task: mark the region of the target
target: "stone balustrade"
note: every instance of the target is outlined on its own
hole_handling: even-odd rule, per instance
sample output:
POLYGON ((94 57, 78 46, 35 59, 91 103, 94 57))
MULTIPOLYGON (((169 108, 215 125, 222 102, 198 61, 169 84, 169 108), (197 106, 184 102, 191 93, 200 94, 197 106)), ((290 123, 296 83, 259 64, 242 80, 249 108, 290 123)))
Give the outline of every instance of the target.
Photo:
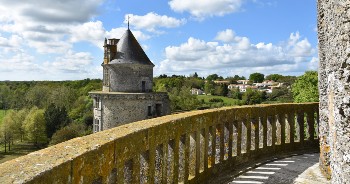
POLYGON ((318 103, 306 103, 302 104, 283 104, 231 107, 190 112, 135 122, 87 136, 73 139, 69 141, 43 149, 4 163, 0 165, 0 183, 176 183, 180 182, 189 183, 202 183, 222 171, 246 162, 252 159, 256 159, 276 154, 308 149, 318 150, 317 126, 318 122, 318 103))

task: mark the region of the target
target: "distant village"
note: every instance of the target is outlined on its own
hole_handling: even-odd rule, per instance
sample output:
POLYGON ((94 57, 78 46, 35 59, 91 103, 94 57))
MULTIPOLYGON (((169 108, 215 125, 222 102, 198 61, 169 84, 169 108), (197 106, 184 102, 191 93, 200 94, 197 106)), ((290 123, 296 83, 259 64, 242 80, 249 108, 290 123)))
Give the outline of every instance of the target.
MULTIPOLYGON (((228 80, 214 80, 213 82, 218 85, 226 85, 229 91, 230 90, 239 89, 240 94, 241 93, 244 93, 249 89, 255 90, 268 93, 272 93, 272 91, 276 88, 285 87, 289 87, 286 85, 283 84, 285 83, 277 82, 276 82, 272 80, 264 80, 263 82, 259 83, 253 83, 249 80, 239 80, 235 81, 235 84, 232 84, 232 81, 228 80)), ((203 89, 193 88, 191 90, 191 94, 194 95, 206 95, 203 89)), ((204 82, 208 82, 207 80, 204 82)))

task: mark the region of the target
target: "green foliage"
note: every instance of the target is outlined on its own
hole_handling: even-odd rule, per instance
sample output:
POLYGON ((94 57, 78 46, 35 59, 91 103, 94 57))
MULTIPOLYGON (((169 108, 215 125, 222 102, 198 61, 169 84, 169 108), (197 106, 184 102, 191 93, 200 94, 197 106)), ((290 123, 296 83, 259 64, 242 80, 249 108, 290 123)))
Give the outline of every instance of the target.
POLYGON ((317 71, 306 71, 304 75, 298 77, 294 84, 292 86, 292 91, 294 99, 294 102, 299 102, 297 103, 304 102, 318 102, 319 100, 318 87, 318 75, 317 71))
POLYGON ((10 100, 9 101, 10 97, 10 92, 11 92, 9 87, 5 85, 0 85, 0 109, 7 109, 9 108, 10 100))
POLYGON ((179 110, 184 111, 193 110, 197 108, 200 104, 199 100, 195 97, 197 96, 191 94, 190 92, 190 88, 183 86, 180 91, 176 88, 174 88, 170 91, 169 96, 171 104, 171 110, 173 111, 177 111, 179 110))
POLYGON ((205 95, 206 93, 207 95, 210 94, 214 94, 215 92, 215 83, 213 81, 209 80, 205 83, 204 88, 205 95))
POLYGON ((249 79, 250 81, 255 83, 259 83, 263 82, 264 78, 264 74, 258 73, 252 73, 251 75, 250 73, 249 79))
POLYGON ((35 106, 39 108, 44 108, 47 106, 48 102, 48 98, 50 94, 50 90, 49 86, 43 85, 35 85, 34 87, 29 90, 26 94, 25 98, 29 107, 31 107, 35 106))
POLYGON ((218 79, 222 80, 224 78, 221 76, 216 75, 218 74, 212 74, 208 76, 207 76, 206 80, 211 81, 216 80, 220 80, 218 79))
POLYGON ((264 78, 267 80, 272 80, 276 82, 277 81, 282 78, 283 78, 283 76, 279 74, 270 74, 272 75, 268 75, 264 78))
POLYGON ((214 95, 223 96, 227 96, 228 94, 228 86, 226 84, 222 84, 220 85, 216 85, 215 88, 214 95))
POLYGON ((5 152, 7 152, 7 146, 9 151, 11 148, 11 141, 13 142, 15 132, 13 131, 16 129, 15 124, 14 116, 15 112, 12 110, 9 110, 4 118, 2 123, 0 127, 0 140, 3 144, 4 142, 5 152))
POLYGON ((39 146, 47 143, 47 137, 45 128, 46 128, 45 120, 44 115, 44 110, 39 109, 36 107, 34 107, 30 109, 30 110, 24 121, 23 126, 26 136, 29 141, 33 142, 35 146, 39 146))
POLYGON ((0 110, 0 126, 2 124, 3 118, 4 118, 6 114, 6 110, 0 110))
POLYGON ((64 86, 59 86, 58 88, 52 89, 49 95, 48 100, 50 104, 55 104, 55 106, 62 108, 67 108, 69 111, 77 97, 76 94, 77 91, 72 89, 72 88, 64 86))
POLYGON ((239 88, 236 88, 230 91, 230 96, 231 98, 241 100, 242 98, 242 92, 241 94, 239 88))
POLYGON ((52 145, 60 143, 71 139, 85 135, 86 132, 85 131, 86 128, 84 124, 78 123, 72 123, 67 126, 63 127, 53 134, 52 138, 50 142, 50 145, 52 145))
POLYGON ((59 129, 62 127, 66 126, 69 122, 69 118, 66 110, 64 106, 62 107, 58 107, 54 104, 53 103, 48 106, 44 113, 44 116, 46 124, 46 133, 48 138, 51 138, 54 133, 59 129))
POLYGON ((281 103, 286 102, 292 102, 293 100, 292 94, 290 90, 286 87, 282 87, 278 88, 274 88, 272 92, 273 93, 268 94, 267 96, 269 101, 274 101, 283 102, 281 103))
POLYGON ((280 80, 279 78, 277 82, 280 82, 285 84, 283 85, 290 86, 294 83, 297 78, 296 76, 284 76, 280 78, 280 80))
POLYGON ((228 97, 219 96, 209 95, 196 95, 198 100, 202 102, 202 106, 205 105, 203 106, 209 105, 207 106, 211 106, 213 105, 211 101, 210 103, 210 99, 216 98, 216 99, 218 98, 222 100, 223 100, 222 105, 225 106, 241 105, 241 104, 240 100, 233 99, 228 97))
POLYGON ((248 88, 244 94, 243 93, 242 99, 244 103, 244 104, 248 105, 259 104, 263 102, 266 98, 266 93, 255 90, 253 90, 249 88, 248 88))
POLYGON ((224 102, 224 100, 220 98, 213 98, 209 99, 209 102, 224 102))

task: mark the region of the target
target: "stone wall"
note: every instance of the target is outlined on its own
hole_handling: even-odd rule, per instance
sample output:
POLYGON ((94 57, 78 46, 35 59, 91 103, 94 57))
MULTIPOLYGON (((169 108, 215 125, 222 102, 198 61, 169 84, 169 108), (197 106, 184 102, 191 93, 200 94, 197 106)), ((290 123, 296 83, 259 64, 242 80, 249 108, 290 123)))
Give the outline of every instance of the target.
POLYGON ((189 112, 141 121, 124 125, 87 136, 73 139, 4 163, 0 165, 0 183, 96 183, 203 183, 224 170, 231 169, 253 159, 273 156, 280 153, 288 153, 298 150, 312 149, 317 151, 318 147, 317 131, 318 103, 307 103, 305 104, 283 104, 233 107, 189 112))
POLYGON ((322 169, 328 177, 331 176, 333 183, 350 183, 350 119, 349 121, 350 113, 350 44, 350 1, 346 0, 318 0, 318 27, 319 49, 319 80, 320 102, 320 164, 322 169))
POLYGON ((145 81, 145 92, 150 92, 152 91, 153 83, 153 67, 152 65, 130 64, 109 64, 104 66, 109 69, 110 80, 109 78, 110 83, 109 90, 111 92, 142 92, 142 81, 145 81))
MULTIPOLYGON (((123 93, 111 92, 107 93, 101 92, 90 92, 91 96, 100 98, 102 105, 101 110, 101 114, 102 130, 104 130, 125 124, 146 119, 148 119, 159 116, 156 112, 156 104, 160 104, 162 108, 161 109, 161 116, 170 114, 170 105, 169 99, 167 93, 123 93), (151 106, 151 115, 149 114, 148 109, 149 106, 151 106)), ((98 113, 94 113, 95 115, 98 113)))

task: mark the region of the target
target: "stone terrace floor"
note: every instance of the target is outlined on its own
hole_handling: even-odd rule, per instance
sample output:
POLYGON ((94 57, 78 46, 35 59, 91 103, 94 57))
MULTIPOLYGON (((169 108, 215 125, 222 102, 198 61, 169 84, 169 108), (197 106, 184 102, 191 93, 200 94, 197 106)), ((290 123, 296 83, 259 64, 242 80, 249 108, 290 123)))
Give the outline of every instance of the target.
POLYGON ((258 163, 250 167, 244 168, 239 172, 225 173, 224 177, 220 176, 209 183, 218 183, 233 184, 237 183, 256 184, 290 184, 294 183, 301 184, 327 184, 331 182, 326 179, 320 172, 318 163, 319 159, 319 153, 312 153, 310 154, 294 154, 287 157, 279 158, 275 158, 270 160, 266 160, 261 163, 258 163))

